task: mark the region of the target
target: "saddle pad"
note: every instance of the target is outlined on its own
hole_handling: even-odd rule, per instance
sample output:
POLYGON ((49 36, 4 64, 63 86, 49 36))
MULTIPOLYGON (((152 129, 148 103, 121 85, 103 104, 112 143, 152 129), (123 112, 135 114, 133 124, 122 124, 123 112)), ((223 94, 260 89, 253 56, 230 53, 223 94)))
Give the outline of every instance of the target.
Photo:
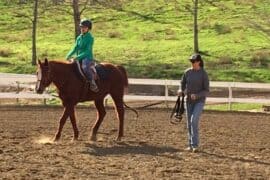
MULTIPOLYGON (((100 79, 103 80, 107 80, 109 76, 110 73, 108 69, 106 69, 104 65, 100 64, 97 64, 96 66, 95 64, 95 68, 100 79)), ((73 66, 75 69, 75 71, 78 77, 79 78, 83 80, 85 79, 85 76, 81 67, 81 63, 79 62, 74 62, 73 65, 75 66, 73 66)))
POLYGON ((105 80, 107 80, 109 76, 109 71, 106 69, 105 68, 102 64, 97 64, 95 67, 95 68, 100 79, 105 80))

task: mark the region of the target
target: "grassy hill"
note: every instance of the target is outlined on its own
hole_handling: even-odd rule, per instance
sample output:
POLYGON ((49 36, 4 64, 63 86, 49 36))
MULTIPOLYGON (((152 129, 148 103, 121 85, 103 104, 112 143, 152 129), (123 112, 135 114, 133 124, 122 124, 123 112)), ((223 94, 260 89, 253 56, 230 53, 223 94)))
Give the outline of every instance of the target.
MULTIPOLYGON (((83 13, 81 17, 88 17, 93 19, 94 25, 92 33, 95 37, 94 53, 97 60, 102 61, 123 64, 127 69, 130 77, 179 79, 184 69, 190 66, 187 59, 193 51, 193 17, 188 9, 192 7, 192 3, 188 0, 179 1, 149 0, 136 0, 125 4, 121 10, 114 10, 110 8, 98 7, 93 7, 83 13)), ((268 0, 228 0, 226 1, 206 1, 199 5, 199 45, 211 80, 261 82, 270 82, 270 5, 268 0)), ((22 17, 17 17, 15 12, 32 13, 31 5, 17 5, 0 1, 0 9, 2 13, 0 17, 0 72, 27 73, 35 73, 35 67, 31 66, 31 21, 22 17)), ((63 59, 74 43, 73 17, 66 12, 50 9, 39 20, 38 24, 37 39, 38 56, 41 60, 45 57, 51 59, 63 59)))

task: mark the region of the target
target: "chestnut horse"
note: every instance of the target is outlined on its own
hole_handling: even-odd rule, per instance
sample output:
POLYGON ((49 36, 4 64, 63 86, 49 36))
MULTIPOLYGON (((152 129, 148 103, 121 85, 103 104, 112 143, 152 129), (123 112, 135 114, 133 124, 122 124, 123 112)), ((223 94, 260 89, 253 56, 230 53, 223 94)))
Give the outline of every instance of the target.
POLYGON ((95 123, 92 129, 91 140, 95 141, 96 139, 97 132, 106 114, 104 103, 104 99, 106 95, 110 94, 114 102, 118 120, 119 120, 119 127, 117 139, 119 142, 123 136, 124 120, 124 103, 123 99, 125 88, 127 88, 128 84, 127 74, 124 67, 111 64, 107 63, 101 64, 101 65, 108 74, 107 78, 103 79, 99 78, 97 82, 99 89, 97 93, 90 91, 88 85, 78 75, 76 71, 76 66, 74 63, 57 61, 48 61, 46 58, 44 62, 39 61, 39 67, 38 65, 37 75, 36 92, 40 94, 52 83, 56 86, 58 93, 64 107, 64 111, 62 117, 60 118, 58 130, 55 135, 54 140, 55 141, 59 140, 61 136, 61 132, 66 121, 68 117, 70 118, 74 133, 73 140, 77 140, 79 136, 79 132, 76 121, 75 112, 75 107, 79 102, 90 101, 94 101, 95 106, 97 110, 97 118, 95 123))

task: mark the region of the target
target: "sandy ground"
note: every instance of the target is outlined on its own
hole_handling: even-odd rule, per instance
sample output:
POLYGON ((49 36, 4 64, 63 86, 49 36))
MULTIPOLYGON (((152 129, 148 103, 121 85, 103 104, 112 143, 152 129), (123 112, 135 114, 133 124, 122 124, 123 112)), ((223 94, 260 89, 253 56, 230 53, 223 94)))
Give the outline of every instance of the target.
POLYGON ((77 108, 77 116, 81 139, 77 142, 71 142, 73 134, 69 120, 63 131, 62 139, 57 143, 50 142, 58 126, 58 120, 62 112, 62 108, 30 107, 21 107, 1 106, 0 111, 0 179, 130 179, 257 179, 270 179, 270 115, 255 113, 234 113, 206 112, 202 115, 200 127, 201 139, 201 148, 199 153, 193 153, 184 151, 187 145, 186 123, 184 121, 177 125, 173 125, 169 123, 170 110, 160 109, 139 110, 140 116, 136 121, 134 113, 127 110, 125 124, 125 136, 121 142, 116 142, 118 122, 112 109, 107 110, 107 115, 100 129, 97 142, 90 142, 89 137, 91 128, 95 120, 95 109, 77 108))

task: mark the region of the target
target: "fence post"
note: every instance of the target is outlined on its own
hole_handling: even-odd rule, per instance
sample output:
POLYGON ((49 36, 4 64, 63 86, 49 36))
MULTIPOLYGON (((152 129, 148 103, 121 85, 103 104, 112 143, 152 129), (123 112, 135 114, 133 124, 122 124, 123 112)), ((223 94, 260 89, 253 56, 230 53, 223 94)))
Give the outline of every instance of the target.
POLYGON ((228 86, 229 95, 228 100, 228 107, 231 112, 232 108, 232 90, 231 83, 229 83, 228 86))
MULTIPOLYGON (((20 91, 20 82, 18 81, 16 81, 17 87, 16 93, 17 95, 20 91)), ((16 98, 16 103, 19 104, 19 98, 16 98)))
POLYGON ((165 79, 164 83, 165 81, 165 103, 168 108, 168 86, 167 79, 165 79))

